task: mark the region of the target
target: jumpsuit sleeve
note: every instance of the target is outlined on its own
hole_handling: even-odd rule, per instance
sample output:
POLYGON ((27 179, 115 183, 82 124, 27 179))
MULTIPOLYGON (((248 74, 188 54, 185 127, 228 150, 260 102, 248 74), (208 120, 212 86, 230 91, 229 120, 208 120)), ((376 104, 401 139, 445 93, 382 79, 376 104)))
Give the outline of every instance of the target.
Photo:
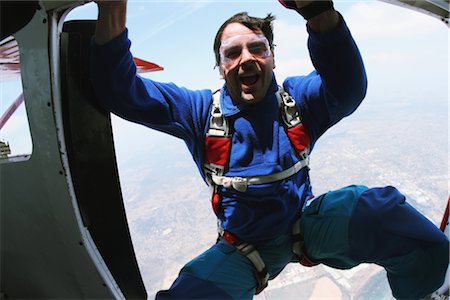
POLYGON ((306 76, 291 77, 287 78, 284 84, 285 89, 297 100, 304 123, 310 135, 312 144, 328 129, 342 119, 355 111, 365 97, 367 86, 367 77, 360 53, 342 16, 339 25, 332 31, 322 34, 314 32, 307 26, 309 35, 308 42, 308 48, 315 71, 306 76))
POLYGON ((128 37, 128 29, 105 45, 97 45, 93 38, 91 42, 90 69, 90 78, 99 102, 103 108, 127 120, 144 125, 153 129, 164 132, 184 140, 195 159, 200 156, 201 149, 197 146, 204 135, 204 129, 212 94, 210 90, 194 91, 179 87, 172 83, 161 83, 139 76, 136 72, 136 67, 130 49, 131 43, 128 37))

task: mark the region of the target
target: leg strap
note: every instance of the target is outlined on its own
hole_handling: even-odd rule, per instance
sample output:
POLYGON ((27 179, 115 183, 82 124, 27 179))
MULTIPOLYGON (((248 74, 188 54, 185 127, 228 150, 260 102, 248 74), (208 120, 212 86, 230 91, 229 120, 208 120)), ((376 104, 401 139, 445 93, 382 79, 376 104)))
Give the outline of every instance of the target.
POLYGON ((292 248, 293 252, 299 261, 303 266, 310 267, 318 265, 320 263, 314 262, 309 258, 307 257, 304 246, 304 239, 300 229, 300 218, 299 218, 294 222, 293 226, 292 235, 292 248))
POLYGON ((252 244, 240 241, 237 237, 228 231, 224 231, 220 238, 226 241, 235 247, 238 253, 248 258, 253 265, 255 276, 257 283, 257 287, 255 292, 255 296, 260 293, 267 287, 269 278, 269 274, 265 265, 265 264, 256 248, 252 244))

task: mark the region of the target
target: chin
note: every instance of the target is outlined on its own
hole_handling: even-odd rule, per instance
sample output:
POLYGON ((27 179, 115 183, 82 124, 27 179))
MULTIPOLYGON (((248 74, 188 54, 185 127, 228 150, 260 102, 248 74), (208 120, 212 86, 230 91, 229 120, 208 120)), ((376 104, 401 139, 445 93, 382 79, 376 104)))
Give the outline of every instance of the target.
POLYGON ((246 103, 253 103, 257 102, 257 98, 256 98, 251 94, 241 94, 241 101, 242 101, 246 103))

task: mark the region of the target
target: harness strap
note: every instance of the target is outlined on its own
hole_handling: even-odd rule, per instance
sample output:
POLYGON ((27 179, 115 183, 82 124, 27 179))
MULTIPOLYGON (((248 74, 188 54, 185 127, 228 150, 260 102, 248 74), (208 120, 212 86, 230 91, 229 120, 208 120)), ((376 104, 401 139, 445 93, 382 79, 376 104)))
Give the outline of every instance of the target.
POLYGON ((229 126, 227 118, 222 113, 220 106, 220 90, 218 90, 213 94, 212 101, 212 107, 208 130, 205 139, 205 162, 203 166, 203 170, 206 175, 206 179, 212 191, 212 195, 211 202, 213 210, 216 215, 219 215, 222 211, 221 199, 218 193, 218 188, 211 179, 211 174, 223 175, 226 167, 228 163, 231 146, 231 136, 229 133, 229 126))
POLYGON ((300 218, 299 218, 294 222, 293 226, 292 235, 292 250, 301 264, 304 266, 309 267, 315 266, 319 264, 318 262, 313 262, 305 253, 304 242, 304 238, 301 232, 300 227, 300 218))
POLYGON ((234 246, 237 252, 248 258, 253 265, 255 276, 257 283, 257 287, 255 292, 255 296, 260 293, 267 287, 269 278, 269 274, 265 265, 265 264, 256 248, 252 244, 240 241, 236 236, 231 233, 227 231, 223 231, 221 238, 233 246, 234 246))
POLYGON ((280 86, 278 91, 276 94, 280 108, 281 112, 281 117, 283 121, 287 135, 292 145, 295 150, 297 155, 300 160, 305 159, 309 154, 309 149, 311 142, 309 134, 303 123, 298 109, 297 109, 295 100, 280 86))
POLYGON ((209 125, 208 134, 210 136, 220 136, 225 137, 229 136, 229 125, 226 117, 222 113, 220 105, 220 90, 216 90, 213 94, 211 114, 209 125))
POLYGON ((308 165, 309 161, 309 157, 305 153, 305 158, 299 161, 293 165, 289 168, 279 172, 271 174, 259 176, 241 177, 233 177, 221 176, 213 174, 211 176, 212 181, 217 185, 221 185, 227 188, 233 187, 234 189, 241 192, 245 192, 248 186, 251 185, 265 184, 283 180, 295 174, 299 171, 304 167, 308 165))
POLYGON ((280 86, 278 91, 276 94, 279 105, 282 109, 282 114, 281 114, 284 122, 288 129, 296 126, 300 124, 301 122, 301 118, 297 108, 296 107, 296 103, 294 99, 280 86))

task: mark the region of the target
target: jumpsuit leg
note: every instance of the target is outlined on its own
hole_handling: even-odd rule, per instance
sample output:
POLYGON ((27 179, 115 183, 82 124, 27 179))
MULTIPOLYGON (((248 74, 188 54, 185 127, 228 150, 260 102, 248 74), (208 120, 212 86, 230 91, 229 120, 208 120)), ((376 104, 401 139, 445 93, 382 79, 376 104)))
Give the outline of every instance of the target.
MULTIPOLYGON (((253 266, 246 257, 236 252, 234 247, 223 241, 221 241, 204 253, 187 264, 181 271, 178 277, 169 290, 161 291, 157 294, 157 299, 252 299, 256 289, 256 281, 253 266)), ((255 245, 265 264, 271 279, 275 278, 293 258, 291 236, 290 234, 284 234, 272 240, 255 245)))
POLYGON ((405 201, 405 197, 394 188, 390 187, 369 189, 363 186, 350 186, 318 197, 304 210, 301 220, 301 227, 305 240, 306 253, 314 260, 332 267, 344 269, 351 268, 363 262, 375 263, 382 266, 386 269, 390 286, 394 297, 402 299, 415 299, 422 298, 437 289, 442 285, 449 262, 449 243, 446 237, 437 227, 405 201))
POLYGON ((253 267, 247 258, 238 253, 233 246, 223 241, 221 241, 185 265, 180 272, 179 276, 168 290, 159 291, 156 296, 156 300, 163 299, 252 299, 256 288, 256 283, 253 271, 253 267))
POLYGON ((449 241, 439 228, 406 202, 406 198, 395 187, 389 187, 371 189, 361 194, 350 224, 350 234, 351 256, 359 260, 370 260, 386 268, 388 278, 394 297, 401 299, 415 299, 422 298, 438 289, 443 283, 449 263, 449 241))

